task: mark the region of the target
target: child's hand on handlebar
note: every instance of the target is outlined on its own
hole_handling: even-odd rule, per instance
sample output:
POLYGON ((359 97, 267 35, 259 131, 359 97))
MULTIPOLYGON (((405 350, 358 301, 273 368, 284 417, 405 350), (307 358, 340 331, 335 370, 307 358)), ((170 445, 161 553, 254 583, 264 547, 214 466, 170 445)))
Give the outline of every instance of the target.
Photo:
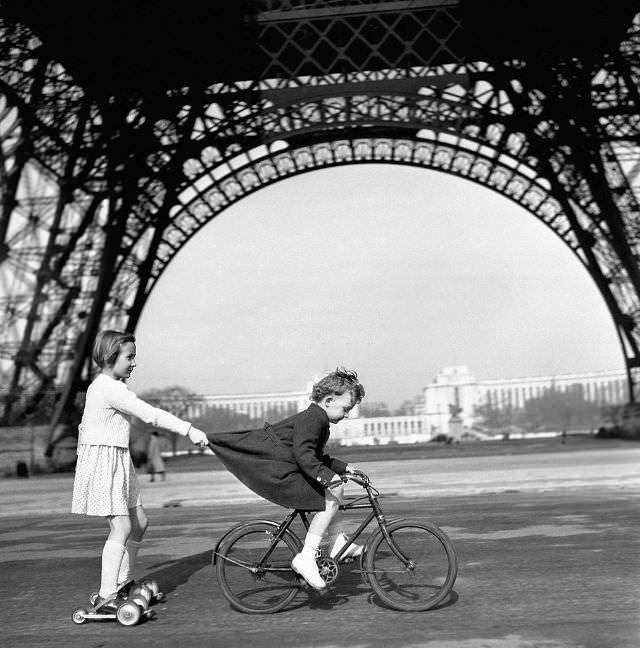
POLYGON ((360 478, 366 481, 369 481, 368 475, 364 472, 352 466, 348 465, 347 465, 346 469, 346 473, 360 478))

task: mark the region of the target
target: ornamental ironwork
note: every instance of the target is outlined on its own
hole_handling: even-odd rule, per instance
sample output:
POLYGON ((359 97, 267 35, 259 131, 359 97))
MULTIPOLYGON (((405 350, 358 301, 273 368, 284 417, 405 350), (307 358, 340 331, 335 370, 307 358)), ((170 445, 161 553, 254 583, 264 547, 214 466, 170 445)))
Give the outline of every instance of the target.
MULTIPOLYGON (((149 295, 173 258, 193 235, 231 205, 263 187, 320 168, 366 163, 411 165, 459 176, 502 194, 541 221, 565 243, 594 280, 615 323, 627 369, 631 401, 637 399, 640 380, 640 275, 636 258, 640 251, 640 20, 631 3, 621 3, 620 17, 605 30, 607 37, 597 48, 571 41, 542 52, 493 40, 484 50, 477 34, 490 23, 473 21, 491 9, 454 1, 266 1, 236 4, 243 9, 229 60, 204 61, 196 76, 191 70, 183 83, 172 68, 168 88, 140 76, 138 89, 129 78, 101 77, 93 84, 87 71, 101 62, 70 59, 65 49, 56 50, 55 31, 43 29, 37 9, 18 11, 13 2, 0 5, 0 297, 0 413, 3 424, 28 420, 51 411, 52 429, 69 413, 88 382, 91 338, 103 326, 134 330, 149 295)), ((505 21, 514 19, 509 3, 497 3, 505 21)))

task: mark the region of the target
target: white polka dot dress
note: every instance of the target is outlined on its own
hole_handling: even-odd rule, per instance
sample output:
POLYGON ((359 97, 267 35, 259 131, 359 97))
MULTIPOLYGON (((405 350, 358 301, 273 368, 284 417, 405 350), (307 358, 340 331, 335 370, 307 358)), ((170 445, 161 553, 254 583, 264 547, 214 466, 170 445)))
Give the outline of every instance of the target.
POLYGON ((94 516, 128 515, 131 508, 141 505, 141 496, 138 481, 128 448, 105 445, 93 445, 81 444, 78 448, 78 457, 74 482, 72 504, 72 513, 94 516))
POLYGON ((130 430, 130 418, 134 416, 155 427, 163 428, 184 436, 188 435, 191 425, 168 412, 154 407, 140 399, 128 389, 124 382, 100 372, 89 386, 87 390, 83 415, 79 430, 78 453, 72 503, 72 513, 96 516, 128 515, 130 509, 141 505, 140 489, 129 452, 130 430))

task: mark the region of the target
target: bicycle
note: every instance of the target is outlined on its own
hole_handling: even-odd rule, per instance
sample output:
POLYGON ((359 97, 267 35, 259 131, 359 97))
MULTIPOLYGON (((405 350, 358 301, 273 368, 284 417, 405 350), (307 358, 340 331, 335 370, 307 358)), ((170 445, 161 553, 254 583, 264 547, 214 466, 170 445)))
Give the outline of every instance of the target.
MULTIPOLYGON (((352 481, 364 489, 366 493, 340 506, 340 510, 372 509, 333 559, 322 554, 317 558, 320 574, 328 585, 333 584, 339 576, 341 558, 374 519, 379 526, 369 535, 359 560, 363 581, 369 584, 379 599, 392 609, 404 611, 426 611, 439 605, 451 592, 457 575, 457 557, 451 541, 441 529, 431 522, 405 519, 387 520, 379 503, 379 491, 373 487, 367 475, 359 472, 340 476, 343 482, 352 481)), ((302 549, 303 543, 291 527, 298 517, 308 531, 307 511, 293 510, 280 522, 257 520, 237 524, 224 534, 213 551, 213 564, 222 592, 233 608, 245 613, 264 614, 278 612, 290 604, 306 583, 291 567, 291 560, 302 549)))

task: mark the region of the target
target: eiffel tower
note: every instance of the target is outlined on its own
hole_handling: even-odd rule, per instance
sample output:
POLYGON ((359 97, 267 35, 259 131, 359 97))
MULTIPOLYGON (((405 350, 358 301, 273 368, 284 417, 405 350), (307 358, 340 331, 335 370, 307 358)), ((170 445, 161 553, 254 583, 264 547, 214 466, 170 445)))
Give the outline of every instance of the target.
POLYGON ((254 191, 297 174, 331 166, 373 163, 404 164, 459 176, 498 192, 521 206, 560 237, 593 278, 614 321, 626 365, 631 402, 640 394, 640 275, 637 262, 640 240, 640 18, 636 1, 618 0, 613 7, 578 2, 445 0, 281 0, 196 2, 72 0, 0 0, 0 309, 0 424, 21 424, 49 412, 52 442, 56 425, 72 412, 90 377, 90 347, 96 332, 105 327, 134 330, 150 293, 181 246, 222 211, 254 191))

